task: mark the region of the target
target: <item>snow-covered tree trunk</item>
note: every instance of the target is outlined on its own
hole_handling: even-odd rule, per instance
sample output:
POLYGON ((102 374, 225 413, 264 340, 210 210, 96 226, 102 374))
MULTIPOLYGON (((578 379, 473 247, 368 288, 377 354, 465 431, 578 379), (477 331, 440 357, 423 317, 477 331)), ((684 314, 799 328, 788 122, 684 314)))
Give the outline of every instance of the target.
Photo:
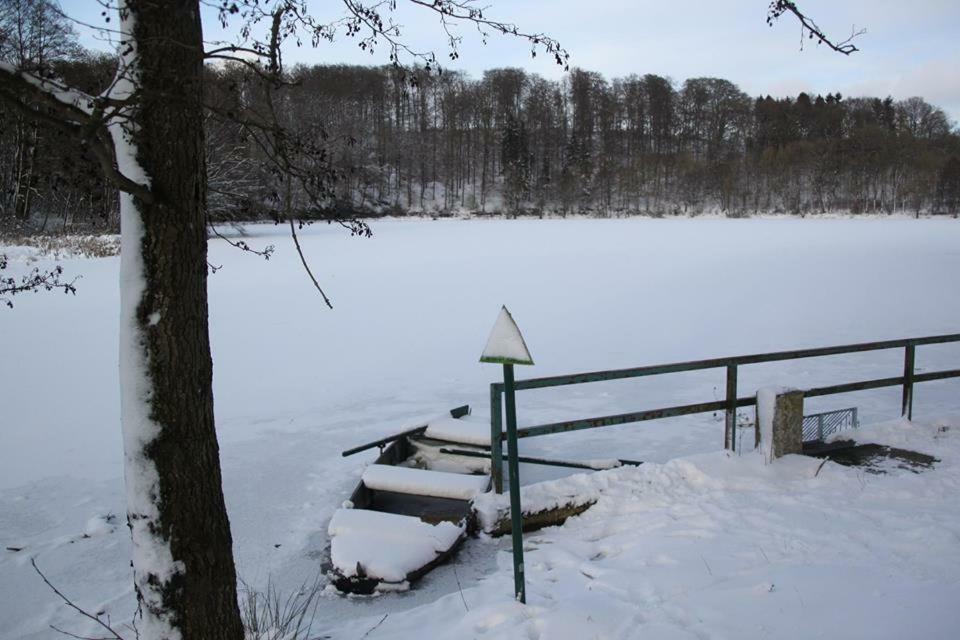
POLYGON ((204 157, 201 101, 202 33, 197 1, 126 0, 120 11, 124 36, 118 79, 110 96, 129 103, 110 126, 119 171, 148 189, 147 194, 121 194, 121 284, 120 373, 128 517, 134 545, 133 564, 136 590, 141 605, 140 638, 150 639, 240 639, 243 635, 238 609, 231 536, 222 493, 218 448, 213 417, 212 372, 208 327, 204 157))

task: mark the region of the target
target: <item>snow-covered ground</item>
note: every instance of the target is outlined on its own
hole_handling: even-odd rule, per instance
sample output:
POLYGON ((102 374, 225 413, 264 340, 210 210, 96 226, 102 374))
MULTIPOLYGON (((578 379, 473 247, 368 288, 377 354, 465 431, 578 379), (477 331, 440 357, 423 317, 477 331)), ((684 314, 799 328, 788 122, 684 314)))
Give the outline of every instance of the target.
MULTIPOLYGON (((240 574, 248 584, 290 590, 314 575, 325 552, 327 523, 358 480, 371 452, 344 459, 338 452, 466 402, 482 415, 499 367, 477 363, 501 304, 509 306, 537 366, 517 369, 520 377, 959 331, 960 224, 953 220, 633 220, 381 221, 372 240, 349 238, 330 226, 313 226, 303 233, 304 248, 336 308, 328 312, 304 275, 281 227, 254 226, 248 242, 279 246, 267 264, 212 240, 210 261, 224 268, 210 278, 216 407, 227 498, 240 574)), ((696 416, 521 441, 521 452, 563 458, 632 458, 667 463, 600 473, 605 492, 597 506, 564 527, 528 536, 529 607, 512 604, 508 541, 469 541, 456 564, 440 568, 409 593, 369 598, 322 597, 317 626, 337 638, 360 638, 387 613, 389 617, 367 637, 421 637, 426 623, 435 637, 953 637, 960 598, 960 381, 920 384, 915 397, 916 428, 895 423, 877 432, 944 459, 932 473, 873 476, 827 464, 814 479, 817 462, 797 458, 766 467, 755 457, 723 454, 720 416, 696 416)), ((78 632, 90 631, 33 573, 31 557, 66 594, 121 623, 132 613, 129 543, 123 516, 117 372, 118 259, 73 259, 63 261, 67 272, 82 275, 76 297, 57 294, 18 296, 0 323, 0 638, 48 638, 50 623, 78 632)), ((518 398, 521 425, 720 398, 724 374, 716 371, 521 393, 518 398)), ((804 387, 899 374, 903 353, 892 351, 748 367, 740 371, 741 396, 769 385, 804 387)), ((817 399, 807 410, 856 406, 865 425, 899 414, 898 388, 817 399)), ((960 367, 960 346, 920 347, 918 369, 960 367)), ((560 470, 523 466, 525 481, 558 477, 560 470)))
MULTIPOLYGON (((960 430, 956 421, 943 433, 945 423, 914 425, 896 422, 863 432, 862 437, 938 454, 942 462, 936 470, 918 475, 888 464, 889 475, 875 475, 810 458, 792 455, 767 466, 759 452, 738 456, 721 453, 698 454, 661 464, 599 472, 568 484, 577 490, 599 493, 597 505, 564 525, 525 536, 527 607, 508 600, 512 582, 509 554, 498 554, 499 569, 476 586, 385 621, 379 637, 409 640, 428 637, 517 639, 590 638, 698 639, 703 638, 917 638, 945 640, 956 637, 960 614, 960 512, 955 505, 960 473, 960 430)), ((331 637, 361 638, 377 620, 366 619, 328 625, 331 637)))

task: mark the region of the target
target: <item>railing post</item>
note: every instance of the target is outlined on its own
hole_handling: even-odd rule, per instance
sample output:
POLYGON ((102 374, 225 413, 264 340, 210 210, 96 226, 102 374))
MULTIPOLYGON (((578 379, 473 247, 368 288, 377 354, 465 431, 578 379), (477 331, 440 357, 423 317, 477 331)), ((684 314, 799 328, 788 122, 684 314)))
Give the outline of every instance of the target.
POLYGON ((822 442, 824 439, 824 432, 823 428, 824 424, 824 416, 822 413, 818 415, 818 435, 817 440, 822 442))
POLYGON ((912 411, 915 353, 915 345, 909 344, 905 347, 903 392, 902 399, 902 410, 901 415, 909 420, 912 419, 912 411))
POLYGON ((725 449, 732 450, 736 450, 736 411, 737 389, 737 365, 728 365, 726 368, 726 398, 725 421, 725 430, 724 445, 725 449))
POLYGON ((491 436, 490 440, 491 450, 491 474, 494 491, 498 494, 503 494, 503 469, 502 446, 502 402, 500 385, 493 383, 490 387, 491 436))
POLYGON ((764 456, 767 464, 785 455, 802 453, 802 433, 804 392, 800 390, 765 389, 757 392, 757 402, 758 424, 760 428, 759 449, 764 456))
POLYGON ((525 586, 525 571, 523 551, 523 523, 520 490, 520 486, 516 418, 516 411, 513 364, 505 363, 503 367, 504 375, 504 389, 507 429, 509 482, 512 546, 514 570, 515 590, 515 599, 526 605, 525 586))

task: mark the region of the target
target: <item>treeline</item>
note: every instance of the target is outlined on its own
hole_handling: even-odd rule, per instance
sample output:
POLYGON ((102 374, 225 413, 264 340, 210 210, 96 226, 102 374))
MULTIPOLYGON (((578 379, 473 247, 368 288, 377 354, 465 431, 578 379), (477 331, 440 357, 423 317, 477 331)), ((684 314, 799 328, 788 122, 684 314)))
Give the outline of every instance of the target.
MULTIPOLYGON (((302 186, 276 184, 266 152, 242 125, 247 116, 260 122, 266 109, 298 148, 320 150, 327 177, 337 176, 326 197, 328 209, 360 216, 424 214, 527 215, 667 215, 721 212, 734 217, 759 213, 956 213, 960 204, 960 141, 943 111, 917 97, 904 100, 801 94, 795 98, 751 98, 729 80, 697 77, 680 84, 653 74, 608 80, 598 73, 575 69, 556 82, 516 69, 493 69, 477 80, 456 72, 402 71, 392 67, 298 66, 288 74, 289 86, 274 88, 266 102, 257 73, 246 66, 208 67, 208 101, 212 112, 207 124, 209 207, 214 220, 251 220, 281 217, 276 202, 312 202, 289 192, 302 186)), ((116 223, 116 194, 81 147, 54 132, 25 123, 18 114, 0 104, 0 216, 40 229, 116 223)), ((95 92, 112 79, 110 59, 80 53, 55 65, 56 73, 95 92)), ((303 205, 296 216, 330 215, 303 205)))
MULTIPOLYGON (((334 150, 333 162, 347 173, 337 188, 338 199, 368 212, 581 213, 600 215, 694 213, 717 210, 734 215, 769 211, 801 214, 840 211, 856 213, 953 212, 957 207, 957 161, 960 143, 943 111, 918 98, 903 100, 868 98, 844 99, 841 95, 750 98, 729 81, 715 78, 692 78, 678 86, 665 77, 647 74, 608 81, 598 73, 574 70, 559 81, 550 81, 517 69, 492 70, 476 81, 458 73, 409 77, 391 68, 319 66, 294 69, 288 109, 299 119, 323 124, 334 150)), ((227 79, 238 70, 222 70, 217 77, 237 87, 227 79)))

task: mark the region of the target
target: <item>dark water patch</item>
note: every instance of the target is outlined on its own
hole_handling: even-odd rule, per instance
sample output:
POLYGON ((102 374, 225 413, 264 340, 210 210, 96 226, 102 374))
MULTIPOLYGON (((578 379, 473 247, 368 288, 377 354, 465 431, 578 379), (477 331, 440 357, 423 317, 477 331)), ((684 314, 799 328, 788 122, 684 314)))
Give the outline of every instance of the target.
POLYGON ((852 441, 839 441, 827 444, 820 444, 804 447, 804 454, 824 458, 845 466, 864 468, 867 473, 886 474, 892 469, 899 469, 915 473, 931 470, 940 460, 927 454, 878 444, 857 444, 852 441))

